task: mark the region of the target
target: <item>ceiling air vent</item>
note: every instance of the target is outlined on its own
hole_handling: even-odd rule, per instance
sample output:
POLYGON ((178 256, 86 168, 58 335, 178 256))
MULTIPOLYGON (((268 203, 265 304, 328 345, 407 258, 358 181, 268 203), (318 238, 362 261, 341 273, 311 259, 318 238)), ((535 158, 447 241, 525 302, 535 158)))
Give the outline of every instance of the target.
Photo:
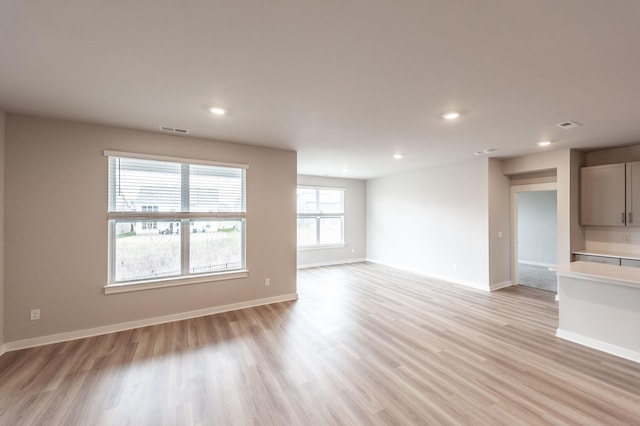
POLYGON ((573 129, 581 126, 582 125, 578 123, 573 121, 566 121, 558 124, 555 126, 565 129, 573 129))
POLYGON ((170 133, 181 134, 187 134, 190 132, 186 129, 183 129, 170 127, 166 126, 160 126, 161 131, 170 133))

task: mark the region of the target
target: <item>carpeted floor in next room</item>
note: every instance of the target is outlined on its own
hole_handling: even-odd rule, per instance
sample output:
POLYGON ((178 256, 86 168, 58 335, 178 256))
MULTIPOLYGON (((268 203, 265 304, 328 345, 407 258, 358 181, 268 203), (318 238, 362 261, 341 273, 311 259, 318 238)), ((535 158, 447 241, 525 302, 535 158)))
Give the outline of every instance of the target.
POLYGON ((521 263, 518 263, 518 284, 543 290, 557 292, 557 281, 555 272, 550 271, 548 267, 521 263))

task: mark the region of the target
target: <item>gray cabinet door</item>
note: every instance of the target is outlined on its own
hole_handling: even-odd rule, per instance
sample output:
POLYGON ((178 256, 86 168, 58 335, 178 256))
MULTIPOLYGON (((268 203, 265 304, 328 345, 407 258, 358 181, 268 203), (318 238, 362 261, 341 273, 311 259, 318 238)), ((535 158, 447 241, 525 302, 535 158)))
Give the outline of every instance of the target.
POLYGON ((589 255, 575 254, 575 261, 585 261, 589 262, 602 263, 614 265, 621 265, 621 259, 619 258, 600 256, 589 255))
POLYGON ((632 162, 626 164, 626 206, 627 220, 626 222, 627 226, 640 226, 640 162, 632 162))
MULTIPOLYGON (((610 165, 587 167, 582 167, 581 172, 581 225, 616 226, 625 226, 626 222, 625 188, 626 172, 625 163, 619 163, 610 165)), ((636 169, 636 174, 640 175, 640 169, 636 169)))
POLYGON ((624 266, 636 267, 640 267, 640 260, 630 259, 623 259, 625 258, 621 259, 621 265, 624 266))

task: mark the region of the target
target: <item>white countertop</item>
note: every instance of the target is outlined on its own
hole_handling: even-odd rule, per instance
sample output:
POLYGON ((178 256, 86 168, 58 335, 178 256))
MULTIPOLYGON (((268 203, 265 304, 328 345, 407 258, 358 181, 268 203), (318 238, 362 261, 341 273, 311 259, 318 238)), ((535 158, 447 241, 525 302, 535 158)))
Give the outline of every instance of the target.
POLYGON ((640 268, 613 265, 591 262, 578 261, 567 264, 558 265, 551 269, 556 271, 557 275, 583 279, 587 278, 611 284, 621 285, 631 287, 640 288, 640 268))
POLYGON ((619 258, 629 259, 636 260, 640 260, 640 254, 629 253, 623 252, 613 252, 597 250, 590 250, 582 249, 584 250, 579 250, 572 252, 575 254, 589 255, 606 257, 619 258))

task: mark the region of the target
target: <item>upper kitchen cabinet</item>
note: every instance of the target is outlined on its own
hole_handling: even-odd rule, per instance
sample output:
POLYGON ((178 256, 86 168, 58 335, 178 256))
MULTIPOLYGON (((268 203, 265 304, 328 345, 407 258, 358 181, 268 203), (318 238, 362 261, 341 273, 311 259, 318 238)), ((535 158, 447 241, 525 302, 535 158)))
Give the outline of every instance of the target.
MULTIPOLYGON (((581 168, 581 225, 625 226, 627 222, 626 207, 626 168, 625 163, 618 163, 609 165, 586 167, 581 168)), ((636 175, 640 174, 636 168, 636 175)))

